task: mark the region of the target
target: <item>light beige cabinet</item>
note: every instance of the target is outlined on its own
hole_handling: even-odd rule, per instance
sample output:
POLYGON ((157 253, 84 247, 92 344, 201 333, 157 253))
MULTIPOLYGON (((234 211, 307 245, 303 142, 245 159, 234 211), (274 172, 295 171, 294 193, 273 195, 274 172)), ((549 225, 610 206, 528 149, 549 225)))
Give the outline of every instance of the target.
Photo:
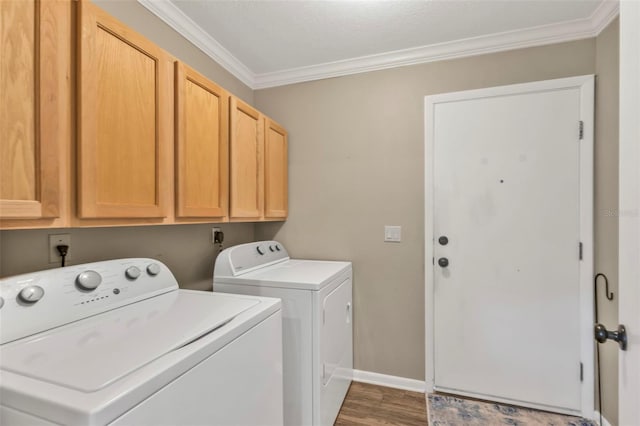
POLYGON ((287 133, 284 128, 269 118, 265 118, 264 178, 264 218, 269 219, 283 219, 287 217, 288 211, 288 150, 287 133))
POLYGON ((282 127, 186 65, 176 61, 173 57, 87 0, 34 0, 0 1, 1 30, 0 38, 0 229, 243 221, 284 220, 287 215, 287 133, 282 127))
POLYGON ((259 220, 263 215, 263 202, 264 196, 263 189, 264 181, 263 177, 264 117, 260 112, 242 101, 232 96, 230 100, 230 218, 249 221, 259 220))
POLYGON ((78 201, 77 210, 79 218, 164 218, 169 215, 172 180, 171 152, 173 147, 172 122, 172 73, 173 61, 163 50, 89 2, 83 1, 77 3, 79 8, 78 79, 78 133, 77 138, 78 201))
POLYGON ((64 226, 64 172, 67 167, 65 150, 70 138, 69 108, 70 33, 70 3, 66 1, 44 1, 23 0, 19 1, 0 1, 0 17, 2 24, 0 35, 0 124, 0 221, 3 229, 36 226, 64 226))
POLYGON ((288 150, 287 133, 284 128, 252 107, 231 96, 230 107, 230 220, 235 221, 281 220, 286 218, 288 213, 288 193, 287 160, 288 150))
POLYGON ((175 62, 176 77, 175 82, 176 136, 176 218, 211 218, 223 221, 228 215, 228 172, 229 118, 228 95, 226 91, 183 63, 175 62))

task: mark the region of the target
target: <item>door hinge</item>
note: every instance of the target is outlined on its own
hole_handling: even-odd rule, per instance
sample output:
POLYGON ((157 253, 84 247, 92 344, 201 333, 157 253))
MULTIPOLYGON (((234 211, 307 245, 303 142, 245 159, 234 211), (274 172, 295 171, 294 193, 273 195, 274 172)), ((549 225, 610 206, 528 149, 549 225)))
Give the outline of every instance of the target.
POLYGON ((583 260, 583 243, 581 242, 579 242, 579 260, 583 260))
POLYGON ((584 378, 584 367, 582 362, 580 362, 580 381, 583 382, 584 378))
POLYGON ((579 121, 579 140, 582 140, 584 135, 584 123, 583 121, 579 121))

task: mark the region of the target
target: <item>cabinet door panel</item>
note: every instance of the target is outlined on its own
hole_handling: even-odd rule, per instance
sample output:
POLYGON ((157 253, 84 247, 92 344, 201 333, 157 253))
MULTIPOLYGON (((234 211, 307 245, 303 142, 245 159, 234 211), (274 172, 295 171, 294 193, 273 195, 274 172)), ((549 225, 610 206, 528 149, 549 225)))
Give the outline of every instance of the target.
POLYGON ((228 192, 228 95, 224 90, 184 64, 176 62, 176 114, 177 166, 176 170, 177 182, 177 198, 176 213, 177 217, 202 217, 223 218, 227 216, 228 192))
POLYGON ((232 218, 261 218, 263 209, 263 161, 264 125, 263 120, 259 112, 243 102, 232 97, 231 102, 230 174, 231 184, 231 192, 230 201, 232 218))
POLYGON ((60 40, 64 25, 70 25, 65 15, 69 10, 69 4, 64 2, 23 0, 25 1, 0 1, 0 51, 2 55, 0 62, 0 218, 28 219, 55 218, 60 216, 61 199, 60 186, 60 148, 62 143, 68 143, 68 128, 64 120, 66 106, 59 104, 68 100, 68 93, 62 93, 68 76, 69 51, 60 40))
POLYGON ((287 134, 286 130, 270 119, 265 119, 266 136, 265 137, 265 156, 264 160, 265 174, 265 205, 264 214, 265 218, 285 218, 287 215, 288 199, 287 156, 287 134))
POLYGON ((79 205, 79 216, 83 218, 159 218, 167 216, 168 206, 165 188, 171 177, 167 168, 168 149, 171 143, 170 132, 171 109, 168 102, 172 86, 170 62, 162 50, 88 2, 79 2, 80 16, 79 109, 79 205))

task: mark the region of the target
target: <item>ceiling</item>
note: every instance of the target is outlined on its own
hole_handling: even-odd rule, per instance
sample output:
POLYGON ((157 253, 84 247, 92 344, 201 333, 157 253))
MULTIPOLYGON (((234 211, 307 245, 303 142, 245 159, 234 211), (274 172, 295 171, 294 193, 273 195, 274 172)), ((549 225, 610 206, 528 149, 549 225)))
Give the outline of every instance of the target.
POLYGON ((285 0, 137 0, 183 35, 246 84, 255 89, 393 67, 585 38, 597 35, 618 13, 618 2, 611 0, 435 0, 425 1, 403 0, 345 0, 337 1, 285 0))

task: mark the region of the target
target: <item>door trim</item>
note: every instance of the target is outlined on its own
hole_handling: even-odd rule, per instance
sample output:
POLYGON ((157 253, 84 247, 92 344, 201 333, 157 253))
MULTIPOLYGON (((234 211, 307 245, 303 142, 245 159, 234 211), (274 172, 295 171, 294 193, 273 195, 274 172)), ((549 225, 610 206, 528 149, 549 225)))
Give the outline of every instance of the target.
POLYGON ((640 338, 638 338, 640 329, 640 267, 637 262, 640 252, 640 148, 638 141, 640 136, 640 124, 638 120, 640 113, 640 83, 637 78, 640 71, 640 2, 620 2, 620 106, 619 195, 619 277, 618 284, 619 322, 625 325, 630 335, 628 351, 619 351, 618 384, 618 403, 619 425, 636 424, 640 418, 640 338))
MULTIPOLYGON (((592 285, 594 253, 593 242, 593 185, 594 172, 593 167, 594 131, 594 85, 595 79, 593 75, 574 77, 488 88, 425 96, 425 260, 425 375, 426 393, 433 392, 435 372, 434 358, 434 270, 433 266, 434 250, 433 210, 434 206, 433 194, 434 178, 433 174, 434 154, 434 138, 433 129, 435 105, 448 102, 554 90, 579 88, 580 92, 580 118, 584 124, 583 139, 579 141, 579 172, 580 238, 583 245, 583 259, 580 263, 579 275, 580 285, 580 323, 582 327, 580 335, 580 351, 584 372, 581 395, 581 415, 586 418, 594 418, 594 352, 592 330, 594 321, 593 314, 593 298, 592 285)), ((576 123, 576 140, 578 137, 578 123, 576 123)))

